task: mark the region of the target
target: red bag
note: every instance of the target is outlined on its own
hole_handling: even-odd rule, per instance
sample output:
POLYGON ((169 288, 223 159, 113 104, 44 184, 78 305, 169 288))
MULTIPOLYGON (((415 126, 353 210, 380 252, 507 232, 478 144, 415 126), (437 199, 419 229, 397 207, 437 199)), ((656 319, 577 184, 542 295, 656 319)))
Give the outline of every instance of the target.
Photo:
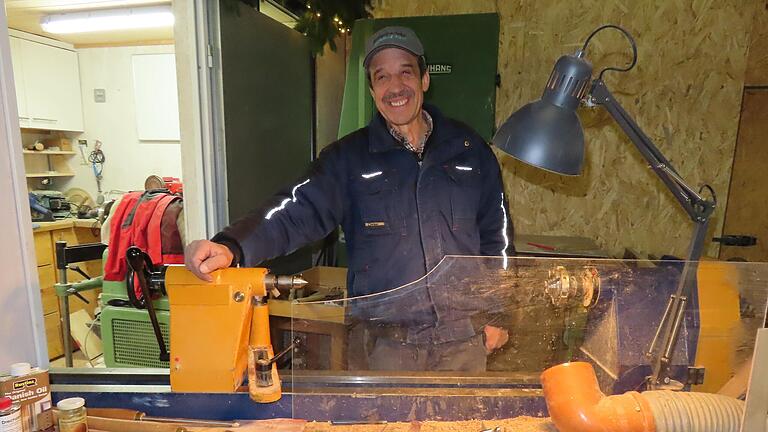
MULTIPOLYGON (((176 221, 183 207, 182 196, 172 194, 164 190, 151 190, 143 192, 131 192, 124 195, 111 219, 110 228, 109 251, 105 267, 104 280, 113 281, 125 280, 127 268, 125 256, 127 249, 132 246, 137 246, 148 253, 153 263, 160 264, 183 264, 184 260, 182 239, 176 221)), ((136 295, 141 295, 139 290, 136 295)))

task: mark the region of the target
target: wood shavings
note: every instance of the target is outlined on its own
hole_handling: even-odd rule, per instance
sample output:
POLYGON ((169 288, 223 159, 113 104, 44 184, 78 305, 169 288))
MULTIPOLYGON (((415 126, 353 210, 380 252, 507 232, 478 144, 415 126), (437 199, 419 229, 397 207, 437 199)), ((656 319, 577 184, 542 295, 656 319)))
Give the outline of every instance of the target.
POLYGON ((499 427, 502 432, 557 432, 557 430, 548 418, 539 418, 522 416, 517 418, 494 420, 477 420, 446 422, 429 421, 419 422, 398 422, 383 424, 357 425, 334 425, 324 422, 308 422, 305 427, 305 432, 478 432, 499 427))

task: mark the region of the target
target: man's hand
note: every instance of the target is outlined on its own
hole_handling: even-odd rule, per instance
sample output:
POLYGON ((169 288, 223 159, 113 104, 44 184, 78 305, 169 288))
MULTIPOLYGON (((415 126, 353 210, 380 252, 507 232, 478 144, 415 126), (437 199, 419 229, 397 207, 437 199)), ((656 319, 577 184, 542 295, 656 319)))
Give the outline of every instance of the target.
POLYGON ((224 245, 206 240, 195 240, 188 244, 185 250, 185 267, 200 279, 210 282, 213 278, 208 274, 218 269, 226 268, 230 266, 234 257, 232 251, 224 245))
POLYGON ((506 344, 509 338, 509 334, 507 330, 502 328, 486 325, 483 329, 485 336, 485 346, 487 353, 491 353, 495 350, 500 348, 506 344))

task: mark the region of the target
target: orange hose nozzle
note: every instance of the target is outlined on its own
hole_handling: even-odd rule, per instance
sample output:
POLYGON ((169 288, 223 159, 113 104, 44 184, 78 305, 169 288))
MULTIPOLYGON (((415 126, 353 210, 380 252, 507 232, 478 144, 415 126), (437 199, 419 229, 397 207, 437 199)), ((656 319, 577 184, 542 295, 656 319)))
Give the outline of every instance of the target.
POLYGON ((583 362, 571 362, 552 367, 544 371, 540 377, 549 413, 559 432, 655 432, 655 425, 652 412, 646 400, 637 392, 628 392, 622 395, 606 396, 600 391, 594 369, 591 364, 583 362))

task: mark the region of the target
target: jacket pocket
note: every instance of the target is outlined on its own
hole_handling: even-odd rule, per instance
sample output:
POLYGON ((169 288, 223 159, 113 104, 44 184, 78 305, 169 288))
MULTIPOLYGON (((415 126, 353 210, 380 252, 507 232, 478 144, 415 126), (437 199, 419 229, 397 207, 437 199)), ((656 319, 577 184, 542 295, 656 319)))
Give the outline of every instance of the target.
POLYGON ((362 232, 369 235, 381 235, 390 234, 394 232, 392 224, 393 222, 391 215, 387 210, 383 201, 382 203, 383 196, 372 196, 361 199, 360 205, 362 225, 362 232))
POLYGON ((471 228, 476 226, 480 195, 481 195, 479 175, 475 169, 470 166, 457 165, 453 166, 446 166, 446 172, 451 180, 450 197, 452 224, 452 230, 471 228))
POLYGON ((360 230, 365 235, 387 235, 398 231, 396 226, 398 222, 394 209, 395 189, 384 173, 367 178, 362 176, 354 182, 353 187, 354 198, 358 206, 361 223, 360 230))
POLYGON ((351 275, 351 283, 348 290, 350 297, 356 297, 364 295, 369 294, 368 290, 367 281, 367 271, 363 270, 354 270, 350 269, 351 275))

